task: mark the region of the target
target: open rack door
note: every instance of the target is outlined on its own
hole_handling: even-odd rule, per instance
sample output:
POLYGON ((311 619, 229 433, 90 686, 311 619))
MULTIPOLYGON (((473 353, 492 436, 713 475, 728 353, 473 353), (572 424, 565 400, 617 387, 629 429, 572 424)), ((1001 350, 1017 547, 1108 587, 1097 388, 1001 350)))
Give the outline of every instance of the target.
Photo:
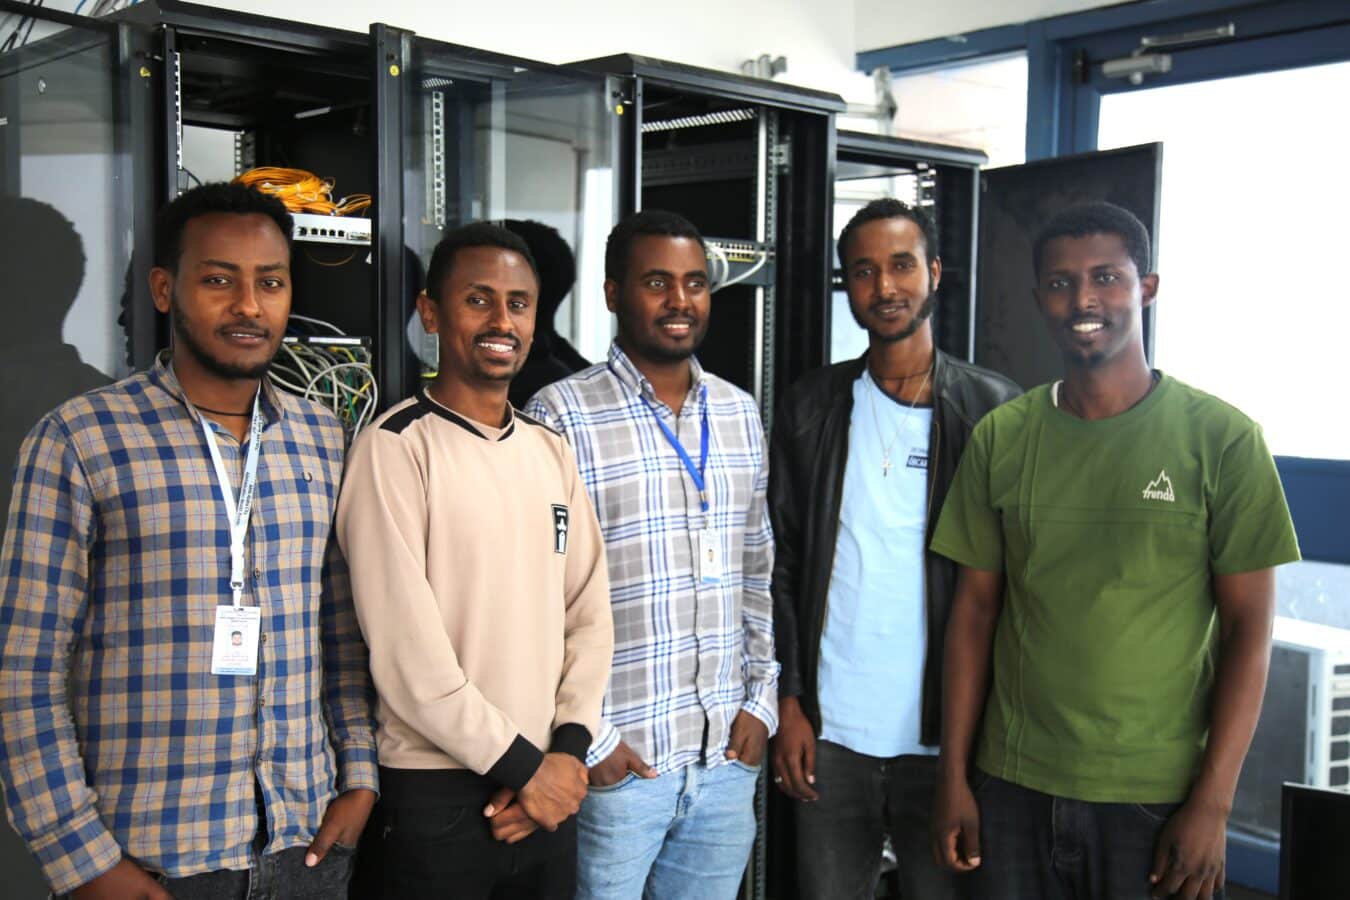
MULTIPOLYGON (((73 396, 109 384, 145 362, 152 352, 155 318, 145 291, 132 290, 131 250, 138 228, 146 234, 148 208, 132 191, 136 160, 131 152, 130 104, 143 98, 149 79, 131 68, 133 37, 125 26, 30 5, 8 4, 1 9, 7 22, 0 36, 0 215, 5 233, 0 248, 4 271, 5 352, 0 358, 0 383, 4 386, 0 427, 0 467, 9 474, 24 437, 43 415, 73 396)), ((16 831, 0 827, 0 867, 4 897, 47 897, 48 885, 16 831)), ((0 509, 8 510, 12 485, 7 479, 0 490, 0 509)))
MULTIPOLYGON (((1156 266, 1161 179, 1162 143, 1154 143, 1116 150, 1096 152, 983 171, 982 175, 973 362, 1008 376, 1026 389, 1063 377, 1062 359, 1045 328, 1035 304, 1032 250, 1036 234, 1055 214, 1072 205, 1105 200, 1133 212, 1149 230, 1156 266)), ((1147 308, 1143 318, 1145 349, 1151 363, 1153 352, 1154 310, 1147 308)))
POLYGON ((438 366, 435 340, 424 335, 412 309, 435 245, 447 231, 476 220, 532 220, 556 229, 575 259, 576 281, 554 316, 557 333, 593 362, 604 358, 610 338, 610 317, 603 303, 603 245, 617 213, 617 136, 606 77, 437 41, 379 24, 373 26, 381 155, 379 185, 384 201, 377 222, 377 252, 388 353, 400 348, 402 397, 412 393, 438 366))

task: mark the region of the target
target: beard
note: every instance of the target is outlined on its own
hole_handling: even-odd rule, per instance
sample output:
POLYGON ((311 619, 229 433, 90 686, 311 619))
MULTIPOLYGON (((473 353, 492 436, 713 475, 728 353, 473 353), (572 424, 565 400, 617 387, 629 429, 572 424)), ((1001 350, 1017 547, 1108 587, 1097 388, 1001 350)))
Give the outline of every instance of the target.
POLYGON ((936 291, 931 291, 922 303, 908 324, 899 332, 892 334, 879 334, 872 329, 864 319, 860 317, 850 303, 850 308, 858 325, 868 332, 869 336, 873 337, 883 342, 890 343, 900 342, 909 338, 930 318, 935 310, 936 300, 936 291))
POLYGON ((208 371, 217 376, 227 380, 256 380, 265 376, 280 348, 279 344, 264 362, 246 365, 229 362, 214 355, 198 339, 186 323, 186 318, 175 290, 171 295, 171 323, 174 335, 181 347, 186 350, 208 371))
POLYGON ((523 367, 527 359, 530 346, 513 334, 495 331, 487 331, 476 336, 474 340, 475 346, 479 340, 494 339, 515 344, 517 351, 514 364, 509 367, 491 367, 485 365, 475 357, 470 358, 470 374, 475 380, 491 382, 511 382, 523 367))
POLYGON ((709 317, 705 316, 701 321, 686 317, 691 323, 691 338, 686 345, 680 346, 667 345, 658 340, 649 338, 647 334, 641 327, 643 323, 635 321, 621 305, 618 315, 620 332, 626 335, 639 355, 647 359, 662 362, 679 362, 687 359, 694 355, 702 345, 707 333, 709 317))

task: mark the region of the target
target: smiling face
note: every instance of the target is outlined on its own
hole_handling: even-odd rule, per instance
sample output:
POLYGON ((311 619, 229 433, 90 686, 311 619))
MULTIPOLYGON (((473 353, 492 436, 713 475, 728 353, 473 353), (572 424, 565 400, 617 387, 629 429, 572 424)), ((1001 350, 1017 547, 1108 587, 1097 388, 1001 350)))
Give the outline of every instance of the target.
POLYGON ((941 274, 941 265, 938 259, 928 260, 922 231, 915 222, 903 217, 891 217, 870 221, 858 227, 849 238, 845 251, 845 284, 854 318, 873 340, 892 342, 904 340, 929 323, 941 274))
POLYGON ((509 382, 525 363, 534 333, 538 283, 530 263, 517 252, 496 246, 471 246, 458 248, 441 285, 439 302, 422 293, 416 302, 425 331, 438 335, 441 373, 464 383, 509 382))
POLYGON ((1043 249, 1036 299, 1053 337, 1070 365, 1092 368, 1135 356, 1143 359, 1142 309, 1154 302, 1159 279, 1155 273, 1141 276, 1120 235, 1099 233, 1078 237, 1059 237, 1048 242, 1043 249))
POLYGON ((623 281, 607 280, 604 284, 608 309, 616 314, 620 344, 634 361, 674 362, 686 359, 698 349, 706 334, 711 305, 705 253, 700 243, 692 238, 661 235, 640 235, 632 240, 623 281))
POLYGON ((263 214, 212 213, 191 219, 184 227, 176 273, 160 267, 151 270, 151 287, 156 309, 170 314, 176 341, 176 364, 198 369, 210 377, 230 381, 261 379, 281 345, 291 307, 290 253, 285 237, 273 219, 263 214))

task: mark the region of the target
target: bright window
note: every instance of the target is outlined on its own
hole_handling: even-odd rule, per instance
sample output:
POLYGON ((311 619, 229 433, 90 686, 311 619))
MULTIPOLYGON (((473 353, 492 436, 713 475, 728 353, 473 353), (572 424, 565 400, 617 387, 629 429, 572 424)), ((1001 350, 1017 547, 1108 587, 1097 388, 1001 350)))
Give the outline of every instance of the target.
POLYGON ((1155 141, 1164 142, 1158 265, 1161 280, 1156 316, 1155 361, 1160 368, 1239 407, 1262 425, 1274 454, 1350 460, 1350 417, 1345 413, 1346 337, 1350 329, 1350 280, 1344 277, 1350 187, 1335 162, 1350 144, 1350 121, 1329 98, 1350 96, 1350 62, 1107 95, 1101 99, 1098 146, 1107 149, 1155 141))
POLYGON ((892 89, 898 108, 894 123, 894 133, 903 137, 983 150, 988 155, 990 167, 1018 164, 1025 162, 1028 76, 1025 52, 973 63, 951 65, 930 71, 893 77, 892 89))

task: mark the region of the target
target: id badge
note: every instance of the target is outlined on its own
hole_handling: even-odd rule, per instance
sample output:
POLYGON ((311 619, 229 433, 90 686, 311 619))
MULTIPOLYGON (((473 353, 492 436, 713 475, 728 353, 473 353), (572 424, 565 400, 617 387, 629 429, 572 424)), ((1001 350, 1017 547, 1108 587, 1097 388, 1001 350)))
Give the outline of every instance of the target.
POLYGON ((711 529, 705 529, 700 532, 698 544, 699 552, 699 581, 704 584, 715 584, 720 583, 723 567, 721 543, 719 535, 711 529))
POLYGON ((251 676, 256 674, 261 620, 259 607, 237 607, 225 605, 217 607, 215 621, 211 670, 212 675, 240 675, 251 676))

